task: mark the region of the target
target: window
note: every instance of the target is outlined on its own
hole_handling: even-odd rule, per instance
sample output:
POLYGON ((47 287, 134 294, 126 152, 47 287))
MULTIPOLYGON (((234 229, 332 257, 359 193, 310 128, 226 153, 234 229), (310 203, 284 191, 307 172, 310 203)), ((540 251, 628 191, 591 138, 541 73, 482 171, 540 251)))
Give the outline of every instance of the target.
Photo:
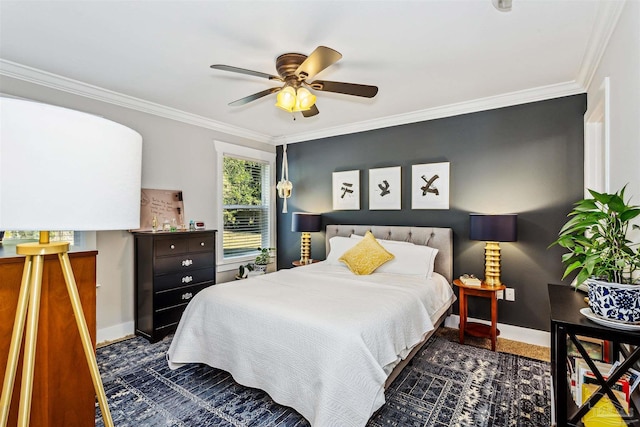
MULTIPOLYGON (((20 243, 28 241, 39 241, 39 231, 25 231, 15 230, 5 232, 3 241, 6 243, 20 243)), ((75 231, 50 231, 50 242, 61 241, 65 241, 73 245, 75 240, 75 231)))
POLYGON ((274 223, 272 183, 272 176, 275 154, 225 143, 216 142, 219 160, 220 193, 219 202, 221 206, 219 228, 222 232, 222 242, 218 258, 219 264, 232 264, 228 269, 236 268, 236 264, 253 260, 258 253, 258 248, 273 247, 274 223))

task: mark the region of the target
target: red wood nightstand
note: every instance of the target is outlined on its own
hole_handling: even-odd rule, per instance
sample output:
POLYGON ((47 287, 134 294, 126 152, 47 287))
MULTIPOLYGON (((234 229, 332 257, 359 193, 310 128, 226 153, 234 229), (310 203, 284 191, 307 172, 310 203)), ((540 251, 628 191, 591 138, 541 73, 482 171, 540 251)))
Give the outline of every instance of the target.
POLYGON ((498 315, 497 304, 497 292, 506 289, 505 285, 490 287, 483 282, 480 286, 469 286, 462 283, 459 279, 455 279, 453 283, 459 288, 459 304, 460 314, 459 339, 460 343, 464 344, 464 334, 466 333, 473 336, 487 338, 491 338, 491 347, 492 351, 496 351, 496 340, 500 332, 497 328, 497 319, 498 315), (476 296, 491 299, 491 326, 474 322, 467 322, 467 307, 468 303, 467 296, 476 296))

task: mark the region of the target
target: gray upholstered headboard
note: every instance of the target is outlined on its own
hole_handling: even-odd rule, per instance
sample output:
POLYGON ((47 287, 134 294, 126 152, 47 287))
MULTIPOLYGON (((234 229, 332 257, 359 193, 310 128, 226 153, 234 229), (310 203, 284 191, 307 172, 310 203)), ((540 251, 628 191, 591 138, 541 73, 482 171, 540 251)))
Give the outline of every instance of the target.
POLYGON ((434 270, 446 278, 451 284, 453 279, 453 236, 452 229, 448 228, 399 226, 343 225, 327 225, 326 230, 326 253, 328 254, 330 250, 330 238, 336 236, 341 236, 348 237, 352 234, 363 235, 370 230, 376 238, 383 239, 410 242, 419 245, 423 245, 438 249, 439 251, 436 257, 434 270))

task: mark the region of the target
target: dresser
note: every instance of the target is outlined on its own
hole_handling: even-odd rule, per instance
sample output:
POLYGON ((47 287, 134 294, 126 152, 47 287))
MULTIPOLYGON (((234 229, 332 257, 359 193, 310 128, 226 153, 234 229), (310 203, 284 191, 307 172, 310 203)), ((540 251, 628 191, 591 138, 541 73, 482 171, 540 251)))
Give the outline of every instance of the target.
MULTIPOLYGON (((45 256, 36 349, 30 425, 42 427, 80 427, 93 426, 95 422, 95 392, 59 261, 56 255, 45 256)), ((2 248, 0 244, 0 381, 4 378, 25 259, 25 256, 15 256, 15 246, 2 248)), ((70 252, 69 256, 88 328, 92 340, 95 345, 96 315, 96 251, 70 252)), ((22 365, 20 361, 16 375, 9 417, 8 426, 16 426, 21 387, 22 365)))
POLYGON ((201 231, 175 232, 134 232, 135 244, 135 333, 154 342, 175 331, 184 310, 191 299, 203 289, 214 284, 216 275, 215 254, 216 230, 205 230, 201 231))

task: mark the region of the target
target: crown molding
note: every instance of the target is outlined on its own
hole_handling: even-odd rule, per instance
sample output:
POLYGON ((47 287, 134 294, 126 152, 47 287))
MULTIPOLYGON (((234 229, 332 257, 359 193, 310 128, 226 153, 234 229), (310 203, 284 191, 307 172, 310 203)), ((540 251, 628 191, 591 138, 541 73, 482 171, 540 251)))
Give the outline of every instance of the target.
POLYGON ((277 137, 272 139, 272 143, 279 145, 330 137, 407 124, 495 109, 578 94, 586 92, 585 88, 574 81, 508 93, 474 100, 451 104, 373 120, 364 121, 317 131, 277 137))
POLYGON ((614 31, 620 16, 627 0, 600 2, 596 14, 596 18, 588 40, 587 46, 576 81, 585 88, 589 87, 606 49, 610 38, 614 31))
POLYGON ((162 105, 126 95, 34 68, 0 58, 0 75, 25 81, 53 89, 120 106, 189 124, 240 137, 264 143, 271 143, 271 136, 217 121, 162 105))
POLYGON ((240 137, 277 146, 287 143, 293 143, 355 133, 418 122, 483 111, 578 94, 585 92, 585 87, 574 81, 514 92, 422 110, 328 128, 316 131, 274 137, 217 121, 112 91, 6 60, 0 59, 0 75, 18 79, 47 87, 170 119, 240 137))

